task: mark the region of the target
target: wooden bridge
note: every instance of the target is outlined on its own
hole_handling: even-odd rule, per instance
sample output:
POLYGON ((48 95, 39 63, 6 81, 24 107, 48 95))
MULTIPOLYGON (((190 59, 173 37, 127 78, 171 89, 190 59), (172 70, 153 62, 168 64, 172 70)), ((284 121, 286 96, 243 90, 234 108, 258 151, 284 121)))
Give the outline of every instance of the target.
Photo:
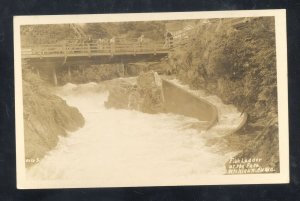
POLYGON ((83 64, 84 65, 116 63, 124 64, 128 63, 137 62, 158 61, 164 57, 167 57, 171 50, 170 45, 163 41, 145 41, 141 42, 136 39, 128 40, 118 40, 113 41, 105 40, 67 40, 60 43, 52 44, 42 44, 24 47, 21 48, 21 58, 24 63, 30 63, 30 66, 34 68, 37 73, 47 70, 47 69, 52 71, 53 83, 57 86, 57 70, 64 68, 68 68, 68 74, 71 76, 70 66, 83 64))
POLYGON ((27 47, 22 47, 21 52, 22 59, 39 62, 47 61, 62 60, 63 63, 70 62, 74 62, 90 60, 103 58, 102 62, 106 62, 105 57, 109 57, 109 60, 112 61, 113 57, 122 57, 123 61, 127 57, 143 55, 145 59, 145 57, 153 55, 159 55, 162 57, 168 55, 170 49, 168 44, 164 41, 151 42, 149 41, 145 42, 129 41, 120 41, 112 42, 108 41, 92 40, 84 42, 77 40, 70 40, 57 44, 43 44, 27 47))

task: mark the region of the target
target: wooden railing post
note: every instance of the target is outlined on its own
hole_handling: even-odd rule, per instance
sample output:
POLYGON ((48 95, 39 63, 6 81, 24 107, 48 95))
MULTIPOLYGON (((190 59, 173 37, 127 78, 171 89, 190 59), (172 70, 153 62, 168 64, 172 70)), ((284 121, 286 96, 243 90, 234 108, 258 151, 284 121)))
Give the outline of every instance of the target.
POLYGON ((91 57, 91 50, 90 43, 88 43, 88 56, 91 57))
POLYGON ((57 78, 56 71, 55 67, 53 67, 53 77, 54 85, 57 86, 58 82, 57 78))
POLYGON ((63 46, 64 52, 64 56, 66 61, 67 55, 67 49, 66 45, 67 47, 66 41, 63 46))
POLYGON ((153 54, 156 55, 156 50, 157 46, 155 45, 153 46, 154 52, 153 54))

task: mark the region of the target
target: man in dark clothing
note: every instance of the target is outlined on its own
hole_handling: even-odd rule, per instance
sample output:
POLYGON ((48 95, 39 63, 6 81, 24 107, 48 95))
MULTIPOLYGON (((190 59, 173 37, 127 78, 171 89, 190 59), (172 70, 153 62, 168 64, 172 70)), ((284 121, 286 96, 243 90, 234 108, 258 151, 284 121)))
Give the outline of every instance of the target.
POLYGON ((172 33, 167 30, 166 35, 165 33, 165 37, 166 43, 164 43, 168 46, 166 47, 173 48, 173 35, 171 34, 172 33))

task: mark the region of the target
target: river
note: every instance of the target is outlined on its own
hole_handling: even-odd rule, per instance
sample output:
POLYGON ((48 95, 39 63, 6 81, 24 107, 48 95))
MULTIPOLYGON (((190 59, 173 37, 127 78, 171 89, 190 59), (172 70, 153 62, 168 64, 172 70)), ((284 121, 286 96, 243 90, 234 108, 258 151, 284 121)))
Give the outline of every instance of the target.
POLYGON ((219 124, 206 131, 200 131, 188 125, 202 122, 196 119, 174 114, 148 114, 132 110, 118 109, 106 109, 103 104, 107 99, 108 93, 101 84, 90 83, 80 85, 68 84, 58 89, 58 93, 69 105, 77 107, 84 117, 86 122, 84 127, 73 133, 69 133, 67 137, 60 137, 57 147, 46 155, 39 163, 27 170, 27 179, 32 180, 85 181, 96 181, 101 186, 124 186, 147 185, 188 184, 200 180, 202 175, 220 175, 225 173, 225 162, 236 153, 228 152, 220 152, 217 145, 208 145, 208 136, 216 138, 218 133, 223 134, 235 126, 232 122, 240 121, 239 112, 232 106, 223 105, 218 98, 208 97, 214 104, 218 104, 224 114, 220 114, 219 124))

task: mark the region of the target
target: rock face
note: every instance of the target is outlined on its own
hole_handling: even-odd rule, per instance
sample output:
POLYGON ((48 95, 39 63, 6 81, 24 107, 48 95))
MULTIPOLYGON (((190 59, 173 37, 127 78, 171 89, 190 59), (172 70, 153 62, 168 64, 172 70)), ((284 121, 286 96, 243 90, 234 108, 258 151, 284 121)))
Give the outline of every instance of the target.
POLYGON ((105 103, 105 105, 107 108, 126 109, 128 108, 129 101, 129 94, 136 82, 136 80, 132 81, 131 81, 128 79, 115 79, 106 82, 107 88, 109 91, 109 95, 108 99, 105 103))
POLYGON ((68 106, 66 102, 58 96, 51 94, 50 90, 43 86, 44 82, 39 81, 36 77, 31 76, 27 79, 23 80, 23 92, 24 114, 24 126, 25 148, 26 166, 32 165, 34 161, 41 159, 46 153, 55 147, 58 141, 58 136, 63 136, 67 135, 67 132, 76 130, 84 125, 84 119, 77 108, 68 106))
POLYGON ((124 65, 122 64, 101 64, 97 65, 90 65, 70 66, 70 75, 67 68, 62 69, 58 74, 58 81, 60 85, 63 85, 70 82, 78 84, 86 83, 91 82, 98 82, 112 79, 125 76, 124 75, 124 65))
POLYGON ((146 73, 141 73, 137 78, 135 82, 131 81, 127 79, 117 79, 109 82, 108 87, 109 91, 109 95, 108 100, 105 105, 105 106, 109 108, 126 109, 132 109, 137 110, 148 113, 157 113, 163 111, 163 99, 161 85, 161 81, 157 74, 153 71, 150 71, 146 73))
POLYGON ((163 102, 162 87, 161 80, 156 72, 152 71, 150 71, 146 73, 142 73, 137 79, 137 83, 138 89, 140 96, 141 101, 140 102, 140 111, 148 113, 158 113, 162 111, 163 109, 163 102))
POLYGON ((141 72, 145 72, 148 71, 148 65, 145 63, 128 63, 130 64, 126 64, 126 74, 129 76, 138 76, 141 72))
POLYGON ((126 64, 126 75, 131 76, 137 76, 141 74, 143 72, 153 71, 158 73, 159 74, 170 74, 174 71, 173 66, 168 63, 168 60, 164 59, 160 60, 162 61, 156 62, 148 62, 136 63, 132 63, 126 64))

